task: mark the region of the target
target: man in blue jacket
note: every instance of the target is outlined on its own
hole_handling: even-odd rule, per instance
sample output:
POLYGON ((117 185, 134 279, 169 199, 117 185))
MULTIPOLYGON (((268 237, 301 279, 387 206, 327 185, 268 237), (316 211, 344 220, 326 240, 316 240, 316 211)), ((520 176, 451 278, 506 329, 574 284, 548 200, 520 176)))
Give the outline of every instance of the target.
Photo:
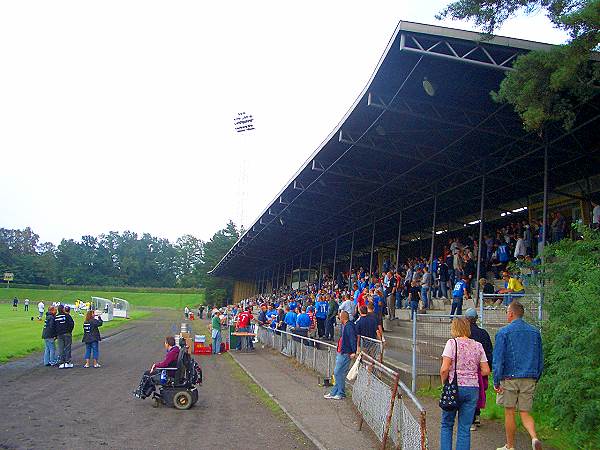
POLYGON ((324 295, 319 297, 315 304, 317 325, 318 335, 319 338, 323 338, 325 334, 325 324, 328 314, 328 304, 327 300, 324 295))
POLYGON ((350 367, 351 358, 354 358, 357 350, 357 336, 354 323, 349 320, 349 315, 346 310, 340 312, 341 327, 340 338, 338 342, 335 369, 334 368, 335 384, 330 393, 324 395, 324 398, 340 400, 345 398, 345 387, 346 377, 350 367))
POLYGON ((538 329, 528 324, 523 320, 524 310, 523 305, 515 300, 508 307, 507 312, 508 325, 500 329, 496 335, 493 357, 493 366, 494 388, 497 393, 497 404, 505 407, 505 428, 507 441, 506 445, 496 450, 514 450, 514 440, 516 429, 515 412, 518 407, 523 425, 529 433, 532 439, 532 449, 539 450, 543 447, 537 437, 534 420, 530 413, 532 407, 535 388, 543 369, 543 356, 541 336, 538 329))

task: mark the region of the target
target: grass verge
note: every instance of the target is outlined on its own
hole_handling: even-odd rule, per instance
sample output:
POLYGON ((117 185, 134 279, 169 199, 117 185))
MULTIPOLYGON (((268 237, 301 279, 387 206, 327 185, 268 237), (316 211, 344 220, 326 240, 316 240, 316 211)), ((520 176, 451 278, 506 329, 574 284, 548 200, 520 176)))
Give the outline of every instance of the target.
POLYGON ((0 288, 0 302, 11 302, 14 297, 19 298, 19 307, 22 311, 23 305, 23 301, 26 297, 30 299, 30 308, 36 309, 36 305, 40 300, 44 301, 47 305, 53 302, 67 303, 72 304, 78 299, 84 301, 89 301, 92 296, 102 297, 109 299, 116 297, 127 300, 133 307, 138 306, 172 308, 182 309, 186 306, 193 307, 202 303, 205 301, 204 292, 194 293, 137 292, 129 292, 119 291, 119 287, 112 290, 74 290, 44 289, 0 288))
MULTIPOLYGON (((37 316, 36 305, 30 305, 30 311, 24 312, 22 305, 18 311, 12 311, 12 305, 4 303, 0 303, 0 322, 3 324, 0 327, 0 363, 4 363, 9 361, 44 349, 44 343, 41 337, 44 321, 37 321, 37 316), (34 320, 30 320, 33 315, 34 320)), ((121 326, 131 322, 133 320, 140 319, 151 314, 151 312, 143 311, 132 311, 130 314, 130 319, 114 319, 113 321, 107 322, 100 328, 101 334, 105 334, 107 330, 121 326)), ((75 313, 72 316, 75 322, 75 327, 73 331, 73 343, 79 342, 83 334, 83 317, 75 313)))
MULTIPOLYGON (((540 409, 539 405, 534 404, 534 408, 532 412, 536 425, 536 430, 540 439, 546 444, 562 450, 582 450, 580 445, 577 446, 575 437, 572 431, 560 429, 554 426, 555 419, 551 414, 544 410, 540 409)), ((504 421, 504 408, 496 404, 496 393, 491 384, 486 393, 486 408, 481 411, 481 419, 504 421)), ((420 395, 439 399, 442 387, 419 390, 417 394, 420 395)), ((517 422, 518 430, 526 432, 525 428, 523 427, 519 416, 517 415, 517 422)))

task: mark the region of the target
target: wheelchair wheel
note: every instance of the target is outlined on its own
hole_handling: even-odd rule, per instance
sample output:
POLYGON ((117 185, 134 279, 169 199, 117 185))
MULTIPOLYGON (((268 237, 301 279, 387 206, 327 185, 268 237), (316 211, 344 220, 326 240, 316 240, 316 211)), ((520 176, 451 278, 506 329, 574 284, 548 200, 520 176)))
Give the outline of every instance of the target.
POLYGON ((192 395, 187 391, 179 391, 174 395, 173 399, 173 403, 175 408, 181 410, 185 410, 189 409, 192 405, 192 395))
POLYGON ((152 407, 157 408, 159 407, 160 403, 159 399, 155 397, 153 398, 151 403, 152 407))

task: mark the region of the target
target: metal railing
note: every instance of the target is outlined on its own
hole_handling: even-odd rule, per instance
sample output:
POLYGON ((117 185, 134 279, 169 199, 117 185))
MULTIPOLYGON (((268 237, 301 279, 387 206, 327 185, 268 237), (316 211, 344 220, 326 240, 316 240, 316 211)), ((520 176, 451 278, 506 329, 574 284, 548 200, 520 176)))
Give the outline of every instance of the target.
MULTIPOLYGON (((418 400, 400 380, 400 374, 385 365, 377 359, 383 356, 383 342, 365 338, 361 341, 364 346, 357 377, 352 384, 352 399, 361 417, 359 430, 366 421, 385 449, 390 438, 395 448, 409 450, 427 450, 426 412, 418 400), (374 352, 375 358, 369 354, 374 352), (369 350, 364 350, 369 346, 369 350)), ((257 328, 257 337, 261 343, 272 348, 314 370, 329 380, 334 372, 337 348, 331 344, 289 332, 262 327, 257 328)))
POLYGON ((381 363, 383 362, 384 352, 384 342, 379 340, 370 338, 365 336, 359 336, 359 346, 362 352, 367 354, 374 359, 381 363))
POLYGON ((533 294, 523 294, 508 293, 506 294, 481 294, 483 301, 479 302, 479 316, 482 328, 496 328, 506 325, 506 308, 513 300, 517 300, 524 306, 525 314, 524 319, 540 329, 545 319, 545 312, 543 306, 543 296, 541 293, 533 294))

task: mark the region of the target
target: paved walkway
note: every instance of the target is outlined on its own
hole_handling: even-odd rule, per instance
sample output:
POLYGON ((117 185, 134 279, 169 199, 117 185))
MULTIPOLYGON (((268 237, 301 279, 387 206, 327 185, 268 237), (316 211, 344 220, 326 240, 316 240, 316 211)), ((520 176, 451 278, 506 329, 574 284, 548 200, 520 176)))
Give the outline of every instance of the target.
POLYGON ((231 353, 240 364, 280 405, 305 434, 315 442, 319 448, 331 450, 338 449, 366 449, 377 448, 379 443, 367 424, 363 425, 362 431, 358 430, 359 418, 350 398, 342 401, 324 399, 323 394, 329 390, 318 385, 316 374, 300 365, 296 361, 286 357, 270 349, 260 349, 260 344, 254 353, 231 353))
POLYGON ((81 364, 83 350, 79 344, 74 347, 73 355, 77 368, 65 370, 40 366, 39 354, 0 366, 0 377, 3 383, 0 396, 3 414, 0 423, 0 449, 88 449, 93 448, 112 449, 189 448, 220 449, 315 449, 314 445, 286 418, 274 413, 259 401, 246 384, 234 376, 235 364, 228 356, 196 357, 202 365, 205 381, 199 389, 199 401, 190 411, 178 411, 170 407, 152 408, 150 401, 136 399, 131 394, 139 382, 141 375, 155 361, 164 357, 163 340, 181 321, 181 312, 163 310, 148 318, 133 322, 108 339, 102 341, 100 358, 103 365, 100 369, 82 369, 81 364))

